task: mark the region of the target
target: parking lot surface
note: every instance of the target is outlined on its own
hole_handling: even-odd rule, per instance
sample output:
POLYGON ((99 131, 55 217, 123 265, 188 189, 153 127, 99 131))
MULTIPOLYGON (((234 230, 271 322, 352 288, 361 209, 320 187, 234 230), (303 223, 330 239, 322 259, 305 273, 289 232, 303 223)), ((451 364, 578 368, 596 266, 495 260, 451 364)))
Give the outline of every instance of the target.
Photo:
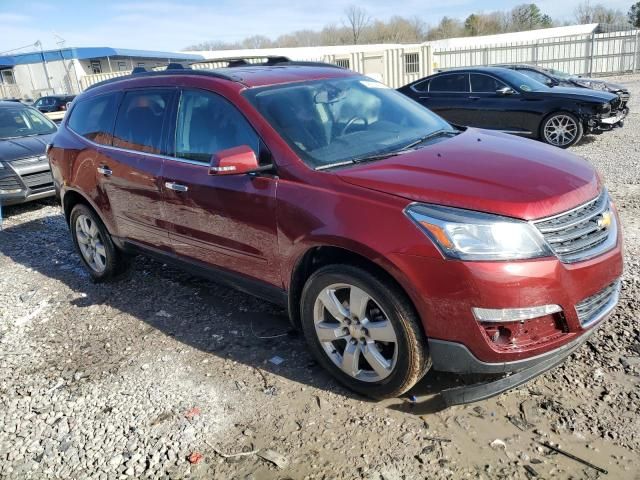
POLYGON ((551 443, 608 471, 611 479, 640 479, 640 147, 640 76, 618 77, 632 92, 631 112, 624 128, 586 139, 571 150, 587 159, 600 171, 622 216, 627 261, 619 307, 603 327, 561 366, 506 394, 470 405, 442 409, 436 393, 460 380, 431 373, 405 398, 372 403, 338 386, 312 359, 301 336, 292 331, 283 311, 266 302, 138 256, 129 275, 116 283, 93 285, 75 252, 60 208, 51 201, 5 208, 0 241, 0 479, 91 478, 339 479, 493 478, 559 478, 592 479, 604 476, 597 470, 547 449, 540 442, 551 443))

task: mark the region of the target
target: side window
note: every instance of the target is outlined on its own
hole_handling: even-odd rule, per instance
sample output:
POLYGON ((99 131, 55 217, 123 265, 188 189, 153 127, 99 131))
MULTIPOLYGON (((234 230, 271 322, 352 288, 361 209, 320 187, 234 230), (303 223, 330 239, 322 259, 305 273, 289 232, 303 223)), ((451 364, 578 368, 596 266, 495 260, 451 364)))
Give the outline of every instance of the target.
POLYGON ((260 139, 243 115, 227 100, 216 94, 209 92, 194 90, 184 90, 180 100, 177 119, 175 145, 176 157, 209 163, 212 154, 222 150, 243 145, 251 147, 259 159, 260 147, 260 139))
POLYGON ((472 92, 479 93, 495 93, 498 89, 502 88, 507 87, 507 85, 491 76, 480 74, 470 74, 471 82, 471 88, 472 92))
POLYGON ((174 90, 157 90, 141 90, 129 91, 125 94, 118 110, 114 135, 113 145, 117 147, 149 153, 157 154, 162 153, 162 133, 165 118, 174 90))
POLYGON ((429 80, 425 80, 414 84, 412 87, 415 91, 420 92, 427 92, 429 89, 429 80))
POLYGON ((464 73, 459 74, 448 74, 432 78, 430 82, 429 91, 432 92, 469 92, 469 79, 468 74, 464 73))
POLYGON ((517 71, 543 84, 547 85, 550 79, 545 75, 541 73, 531 70, 526 69, 522 69, 517 71))
POLYGON ((116 92, 82 100, 76 103, 71 113, 67 126, 76 133, 96 143, 107 145, 111 145, 113 125, 116 111, 118 94, 116 92))

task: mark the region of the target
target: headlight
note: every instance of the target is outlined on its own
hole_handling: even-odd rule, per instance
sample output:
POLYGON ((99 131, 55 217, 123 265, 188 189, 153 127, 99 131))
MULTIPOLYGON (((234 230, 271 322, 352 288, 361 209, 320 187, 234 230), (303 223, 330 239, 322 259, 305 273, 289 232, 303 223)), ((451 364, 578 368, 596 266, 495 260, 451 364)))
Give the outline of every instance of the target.
POLYGON ((447 257, 464 260, 502 260, 527 259, 553 255, 544 240, 535 228, 525 221, 468 210, 434 205, 412 204, 404 211, 431 239, 447 257))
POLYGON ((605 114, 607 114, 611 112, 612 107, 610 103, 604 103, 606 104, 601 104, 598 109, 600 113, 605 114))

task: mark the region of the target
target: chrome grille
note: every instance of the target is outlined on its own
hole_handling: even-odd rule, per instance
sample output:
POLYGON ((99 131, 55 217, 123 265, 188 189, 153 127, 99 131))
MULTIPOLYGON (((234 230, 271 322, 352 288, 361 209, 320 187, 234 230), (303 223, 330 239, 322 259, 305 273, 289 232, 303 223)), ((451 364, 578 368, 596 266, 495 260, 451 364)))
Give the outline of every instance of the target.
POLYGON ((617 228, 616 219, 610 209, 610 202, 607 192, 603 191, 597 198, 569 211, 557 215, 533 222, 545 239, 555 254, 565 263, 572 263, 594 257, 614 247, 617 240, 617 228), (609 217, 610 223, 606 225, 605 216, 609 217))
POLYGON ((618 280, 599 292, 587 298, 576 305, 576 312, 580 322, 581 326, 585 327, 596 322, 613 309, 618 301, 622 281, 618 280))
POLYGON ((51 186, 53 183, 53 179, 50 171, 41 172, 27 175, 24 175, 22 178, 24 182, 29 188, 36 189, 51 186))
POLYGON ((12 166, 34 165, 40 163, 44 163, 47 161, 47 157, 44 155, 40 155, 42 156, 37 156, 19 159, 20 160, 15 160, 11 162, 12 166))

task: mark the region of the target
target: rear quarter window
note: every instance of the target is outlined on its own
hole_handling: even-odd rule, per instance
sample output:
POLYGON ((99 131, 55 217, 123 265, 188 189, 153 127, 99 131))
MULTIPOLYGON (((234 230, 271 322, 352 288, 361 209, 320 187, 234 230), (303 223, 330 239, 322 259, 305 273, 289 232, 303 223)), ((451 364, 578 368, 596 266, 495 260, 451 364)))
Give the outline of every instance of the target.
POLYGON ((67 125, 71 130, 93 142, 106 145, 111 145, 113 128, 117 107, 118 97, 118 93, 109 93, 77 101, 70 115, 67 125))

